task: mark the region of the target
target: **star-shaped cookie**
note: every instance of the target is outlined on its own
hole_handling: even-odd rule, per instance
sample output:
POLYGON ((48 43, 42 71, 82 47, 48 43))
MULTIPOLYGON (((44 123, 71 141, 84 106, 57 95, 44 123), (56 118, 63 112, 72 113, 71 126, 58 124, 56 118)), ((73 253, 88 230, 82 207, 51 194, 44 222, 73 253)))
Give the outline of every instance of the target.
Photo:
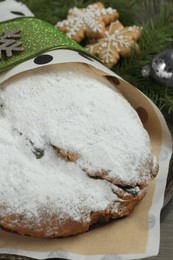
POLYGON ((103 38, 94 40, 95 41, 85 46, 90 52, 98 57, 106 66, 110 68, 117 63, 120 58, 120 56, 128 56, 131 52, 132 48, 138 48, 136 41, 140 35, 141 31, 141 28, 134 26, 124 27, 118 20, 112 23, 107 27, 105 32, 103 38))
POLYGON ((70 37, 77 41, 77 42, 81 42, 85 37, 92 38, 98 38, 103 37, 105 29, 105 26, 109 25, 109 24, 117 19, 118 19, 119 15, 117 11, 117 10, 111 8, 105 8, 103 4, 99 2, 98 3, 92 4, 87 6, 87 8, 79 8, 75 7, 69 10, 68 14, 67 19, 57 23, 55 26, 56 28, 65 33, 70 37))

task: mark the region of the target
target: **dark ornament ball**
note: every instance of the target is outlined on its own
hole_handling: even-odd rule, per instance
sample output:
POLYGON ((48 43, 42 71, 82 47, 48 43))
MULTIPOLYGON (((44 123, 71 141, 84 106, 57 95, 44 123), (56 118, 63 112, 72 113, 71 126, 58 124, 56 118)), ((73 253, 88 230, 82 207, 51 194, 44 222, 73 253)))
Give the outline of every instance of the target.
POLYGON ((148 64, 143 67, 142 72, 143 77, 152 79, 153 80, 159 84, 161 84, 167 86, 173 86, 173 49, 167 49, 162 52, 157 54, 153 59, 151 63, 152 64, 148 64))

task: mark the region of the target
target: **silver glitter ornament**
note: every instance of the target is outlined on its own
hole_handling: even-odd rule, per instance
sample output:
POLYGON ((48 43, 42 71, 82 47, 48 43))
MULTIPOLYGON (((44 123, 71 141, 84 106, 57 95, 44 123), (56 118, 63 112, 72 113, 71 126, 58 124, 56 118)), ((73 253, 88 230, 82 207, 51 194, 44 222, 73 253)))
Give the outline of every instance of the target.
POLYGON ((142 76, 146 78, 149 78, 160 84, 167 86, 173 86, 173 49, 167 49, 162 52, 157 54, 153 59, 151 63, 144 66, 142 70, 142 76))

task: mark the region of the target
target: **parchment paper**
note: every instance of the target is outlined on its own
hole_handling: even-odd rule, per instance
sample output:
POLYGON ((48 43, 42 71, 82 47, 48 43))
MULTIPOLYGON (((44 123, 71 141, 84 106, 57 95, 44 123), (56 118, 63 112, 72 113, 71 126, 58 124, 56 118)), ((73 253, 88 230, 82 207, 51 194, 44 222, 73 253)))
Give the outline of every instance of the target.
MULTIPOLYGON (((55 66, 52 64, 67 62, 81 62, 87 64, 92 67, 95 72, 109 78, 131 104, 138 113, 144 125, 150 136, 153 150, 159 161, 160 168, 158 176, 150 183, 146 197, 140 203, 133 212, 131 216, 118 220, 112 222, 84 234, 68 238, 60 239, 41 239, 28 237, 8 232, 4 230, 0 230, 0 253, 17 254, 33 257, 39 259, 57 257, 72 259, 89 259, 109 260, 138 259, 158 254, 160 237, 160 211, 162 207, 170 157, 172 152, 172 140, 164 119, 162 115, 155 105, 143 94, 134 87, 122 79, 117 75, 97 61, 93 59, 85 57, 78 51, 60 49, 52 51, 46 54, 52 56, 53 60, 48 64, 38 65, 41 66, 55 66)), ((30 69, 34 69, 38 67, 33 60, 29 60, 0 75, 0 83, 10 78, 12 79, 16 74, 21 73, 20 75, 22 78, 22 72, 30 69)))

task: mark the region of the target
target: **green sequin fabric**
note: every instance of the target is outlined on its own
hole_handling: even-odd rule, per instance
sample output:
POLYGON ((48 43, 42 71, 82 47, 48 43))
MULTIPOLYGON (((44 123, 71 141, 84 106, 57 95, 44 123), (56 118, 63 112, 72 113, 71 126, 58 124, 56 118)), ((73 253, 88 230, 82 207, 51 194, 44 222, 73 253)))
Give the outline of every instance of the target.
POLYGON ((10 20, 0 23, 0 35, 3 35, 4 30, 13 31, 17 29, 21 30, 20 36, 21 35, 20 41, 22 42, 22 47, 24 47, 24 51, 20 53, 15 53, 10 59, 4 56, 0 61, 0 73, 15 66, 18 64, 37 56, 47 51, 62 48, 66 48, 70 49, 79 50, 87 54, 89 54, 87 50, 86 50, 76 42, 58 30, 53 26, 47 22, 41 20, 36 18, 30 17, 26 17, 22 18, 18 18, 10 20))

